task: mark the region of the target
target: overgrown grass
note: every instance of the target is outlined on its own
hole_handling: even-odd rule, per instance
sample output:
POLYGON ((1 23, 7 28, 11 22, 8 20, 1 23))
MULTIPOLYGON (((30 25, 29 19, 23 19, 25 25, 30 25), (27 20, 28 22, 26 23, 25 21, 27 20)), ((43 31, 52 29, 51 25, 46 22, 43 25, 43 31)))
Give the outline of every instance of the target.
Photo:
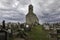
POLYGON ((31 32, 29 32, 29 34, 31 38, 31 40, 48 40, 48 32, 43 30, 42 31, 42 26, 40 25, 33 27, 31 32))

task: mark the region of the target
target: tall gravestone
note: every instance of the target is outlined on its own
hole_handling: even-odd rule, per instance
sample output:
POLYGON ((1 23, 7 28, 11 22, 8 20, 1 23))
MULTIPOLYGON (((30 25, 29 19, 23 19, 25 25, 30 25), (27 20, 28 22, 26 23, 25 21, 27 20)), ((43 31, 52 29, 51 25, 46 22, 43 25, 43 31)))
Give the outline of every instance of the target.
POLYGON ((5 30, 0 30, 0 40, 7 40, 7 32, 3 31, 5 30))
POLYGON ((7 40, 7 32, 5 30, 5 21, 3 21, 2 24, 3 25, 1 30, 0 31, 0 40, 7 40))
POLYGON ((33 25, 35 25, 39 23, 39 20, 37 16, 36 15, 35 13, 34 15, 33 9, 33 5, 30 4, 28 10, 28 14, 26 16, 26 24, 33 25))

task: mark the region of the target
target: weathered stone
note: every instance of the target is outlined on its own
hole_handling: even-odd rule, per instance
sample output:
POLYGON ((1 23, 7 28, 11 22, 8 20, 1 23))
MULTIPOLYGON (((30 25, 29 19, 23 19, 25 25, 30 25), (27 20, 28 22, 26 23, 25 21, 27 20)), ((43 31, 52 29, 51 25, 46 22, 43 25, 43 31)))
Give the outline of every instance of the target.
POLYGON ((39 21, 37 17, 33 12, 33 6, 31 5, 29 5, 29 11, 27 15, 26 16, 26 23, 30 25, 37 24, 39 23, 39 21))

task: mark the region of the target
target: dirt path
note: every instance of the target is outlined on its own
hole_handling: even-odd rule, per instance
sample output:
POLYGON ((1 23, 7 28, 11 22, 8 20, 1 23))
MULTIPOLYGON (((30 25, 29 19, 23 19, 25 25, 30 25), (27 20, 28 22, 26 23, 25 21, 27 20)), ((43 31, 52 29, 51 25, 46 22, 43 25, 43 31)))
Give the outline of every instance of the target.
POLYGON ((13 40, 25 40, 21 38, 20 38, 16 38, 13 40))

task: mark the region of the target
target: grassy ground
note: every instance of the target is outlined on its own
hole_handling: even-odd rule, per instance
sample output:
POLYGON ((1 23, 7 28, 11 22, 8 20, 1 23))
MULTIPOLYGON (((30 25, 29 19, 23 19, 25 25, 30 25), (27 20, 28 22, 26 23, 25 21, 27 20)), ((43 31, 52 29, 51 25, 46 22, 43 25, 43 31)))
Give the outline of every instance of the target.
MULTIPOLYGON (((28 34, 30 39, 27 40, 49 40, 48 37, 48 31, 45 31, 41 28, 44 28, 40 25, 36 26, 34 26, 30 32, 28 34)), ((14 40, 13 38, 12 40, 14 40)))
POLYGON ((43 30, 42 31, 42 26, 40 25, 33 27, 31 32, 29 32, 29 34, 31 38, 31 40, 48 40, 48 32, 43 30))

